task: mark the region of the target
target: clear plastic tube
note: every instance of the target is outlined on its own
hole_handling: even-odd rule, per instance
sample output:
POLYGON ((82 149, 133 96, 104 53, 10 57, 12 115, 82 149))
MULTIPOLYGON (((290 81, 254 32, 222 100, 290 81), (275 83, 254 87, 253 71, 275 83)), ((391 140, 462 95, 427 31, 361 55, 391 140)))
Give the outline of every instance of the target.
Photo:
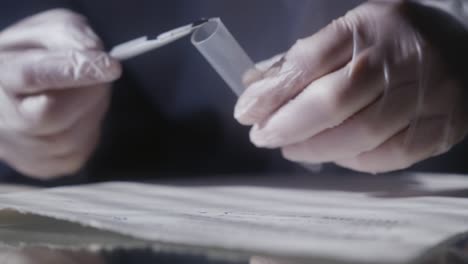
POLYGON ((245 90, 245 86, 243 82, 243 76, 248 70, 252 69, 256 66, 240 45, 218 17, 211 19, 193 33, 191 40, 193 44, 229 86, 238 96, 245 90))
MULTIPOLYGON (((224 80, 234 92, 236 95, 240 96, 245 89, 243 81, 244 74, 248 71, 255 68, 255 65, 251 59, 225 26, 219 18, 212 18, 194 32, 191 39, 192 43, 216 71, 224 80)), ((322 169, 322 164, 302 164, 305 169, 314 172, 318 172, 322 169)))

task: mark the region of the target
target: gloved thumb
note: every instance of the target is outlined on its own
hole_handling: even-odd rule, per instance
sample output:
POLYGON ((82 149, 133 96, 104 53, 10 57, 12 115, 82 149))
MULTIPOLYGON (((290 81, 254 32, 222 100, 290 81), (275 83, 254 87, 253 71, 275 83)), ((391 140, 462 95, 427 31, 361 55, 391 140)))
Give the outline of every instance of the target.
POLYGON ((345 65, 351 60, 353 52, 353 30, 347 18, 340 18, 319 32, 312 36, 298 41, 284 56, 270 60, 275 62, 267 69, 258 69, 262 74, 250 74, 243 78, 249 86, 237 103, 235 111, 235 118, 241 123, 247 125, 251 125, 262 122, 282 105, 293 98, 303 90, 307 85, 323 76, 328 74, 345 65))

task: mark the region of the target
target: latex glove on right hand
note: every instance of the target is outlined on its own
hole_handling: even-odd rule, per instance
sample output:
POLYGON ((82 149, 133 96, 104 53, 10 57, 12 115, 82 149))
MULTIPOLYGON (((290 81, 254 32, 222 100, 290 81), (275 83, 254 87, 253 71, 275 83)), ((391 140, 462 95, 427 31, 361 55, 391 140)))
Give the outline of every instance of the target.
POLYGON ((44 179, 74 173, 83 166, 93 151, 99 138, 101 122, 109 105, 110 83, 121 75, 120 64, 103 52, 100 40, 92 31, 83 17, 69 11, 60 9, 45 12, 26 19, 0 32, 0 159, 6 162, 20 172, 29 176, 44 179))
POLYGON ((468 130, 467 102, 462 87, 449 73, 437 52, 421 37, 419 33, 406 19, 402 10, 404 3, 400 1, 375 1, 361 5, 313 36, 299 41, 278 61, 267 69, 255 74, 249 72, 249 86, 237 103, 235 116, 240 123, 253 126, 251 133, 251 141, 260 148, 281 148, 285 157, 290 160, 303 163, 315 163, 332 162, 354 170, 375 173, 404 169, 422 160, 444 153, 464 138, 468 130))

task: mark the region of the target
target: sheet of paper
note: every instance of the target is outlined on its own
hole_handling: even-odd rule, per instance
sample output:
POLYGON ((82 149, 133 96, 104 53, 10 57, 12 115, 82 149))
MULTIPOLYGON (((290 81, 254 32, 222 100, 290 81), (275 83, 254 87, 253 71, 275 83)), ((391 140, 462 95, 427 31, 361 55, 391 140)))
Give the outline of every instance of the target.
MULTIPOLYGON (((0 195, 0 208, 13 208, 22 212, 28 212, 63 219, 152 241, 187 246, 205 247, 212 249, 226 249, 255 254, 307 258, 320 258, 357 263, 405 263, 417 257, 429 248, 458 233, 468 231, 468 199, 439 197, 380 198, 363 191, 311 190, 306 188, 247 186, 240 184, 189 185, 149 184, 116 182, 0 195)), ((452 182, 459 186, 468 186, 468 177, 447 177, 447 182, 452 182)), ((429 182, 438 182, 431 175, 429 182)))

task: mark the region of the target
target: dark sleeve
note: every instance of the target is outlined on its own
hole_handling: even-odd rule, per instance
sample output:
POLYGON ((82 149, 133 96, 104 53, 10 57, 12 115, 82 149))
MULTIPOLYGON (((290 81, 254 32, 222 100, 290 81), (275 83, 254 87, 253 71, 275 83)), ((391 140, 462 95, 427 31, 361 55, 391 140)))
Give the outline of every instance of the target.
POLYGON ((422 6, 435 9, 445 13, 450 16, 466 28, 468 28, 468 1, 464 0, 449 0, 445 1, 435 0, 412 0, 413 3, 422 6))
POLYGON ((408 1, 404 6, 404 11, 407 17, 410 21, 421 33, 439 52, 450 70, 465 86, 468 85, 468 76, 466 73, 466 63, 468 60, 468 13, 464 10, 468 10, 468 3, 459 0, 447 1, 440 1, 421 0, 417 1, 408 1))

